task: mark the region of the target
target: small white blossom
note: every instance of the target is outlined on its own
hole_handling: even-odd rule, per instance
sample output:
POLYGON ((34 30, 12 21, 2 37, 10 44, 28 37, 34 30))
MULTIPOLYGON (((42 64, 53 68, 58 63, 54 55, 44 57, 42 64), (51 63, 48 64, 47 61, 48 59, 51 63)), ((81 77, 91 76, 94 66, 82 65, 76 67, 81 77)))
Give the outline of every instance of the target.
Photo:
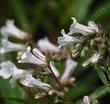
POLYGON ((34 49, 34 54, 31 53, 31 48, 30 47, 27 48, 27 51, 25 52, 21 55, 21 60, 18 61, 20 63, 31 63, 31 64, 36 64, 41 66, 47 66, 47 63, 46 63, 45 57, 43 55, 41 55, 40 51, 38 51, 37 49, 36 50, 34 49), (36 52, 36 53, 35 53, 36 52), (34 54, 35 54, 35 55, 34 54))
POLYGON ((45 91, 49 91, 51 88, 52 87, 48 84, 44 83, 39 80, 38 80, 33 77, 32 76, 32 71, 28 70, 26 70, 18 69, 12 62, 8 61, 1 63, 0 66, 0 76, 1 76, 6 79, 11 77, 10 82, 12 85, 13 86, 15 86, 17 80, 19 80, 21 84, 26 86, 29 87, 33 87, 45 90, 45 91))
POLYGON ((51 60, 50 62, 50 66, 52 70, 56 77, 59 77, 60 75, 59 71, 57 70, 53 64, 54 64, 51 60))
POLYGON ((19 28, 16 27, 14 23, 14 20, 7 20, 6 22, 6 26, 2 27, 0 30, 3 36, 7 37, 12 36, 16 37, 20 39, 25 39, 27 36, 27 34, 19 29, 19 28))
POLYGON ((62 33, 63 37, 58 37, 58 43, 60 46, 64 46, 68 44, 80 43, 82 41, 80 40, 75 37, 66 35, 65 31, 64 30, 63 28, 61 31, 61 35, 62 33))
POLYGON ((88 26, 85 26, 77 22, 77 21, 73 16, 72 18, 73 22, 71 26, 70 27, 70 33, 69 31, 68 35, 71 35, 75 33, 81 33, 83 35, 88 35, 96 33, 99 31, 97 26, 93 21, 89 21, 88 24, 88 26))
POLYGON ((17 67, 10 61, 5 61, 1 63, 0 64, 0 76, 4 78, 5 79, 10 78, 11 77, 13 72, 12 73, 12 68, 13 68, 17 67))
POLYGON ((84 96, 83 99, 84 104, 90 104, 88 96, 84 96))
POLYGON ((24 78, 20 79, 20 83, 28 87, 33 87, 45 90, 45 91, 49 91, 52 87, 50 85, 40 81, 40 80, 34 78, 34 76, 33 78, 31 74, 25 74, 24 78))
POLYGON ((85 67, 90 64, 92 64, 90 63, 94 64, 98 63, 100 56, 100 54, 99 53, 95 53, 91 56, 93 57, 91 57, 81 65, 84 67, 85 67))
POLYGON ((11 77, 10 82, 12 85, 13 87, 16 83, 16 80, 21 78, 25 76, 27 74, 33 73, 32 72, 32 70, 26 70, 18 69, 15 65, 15 64, 10 61, 4 61, 6 62, 2 62, 0 65, 0 76, 4 78, 5 79, 7 79, 11 77))
POLYGON ((92 55, 94 56, 91 57, 91 61, 93 64, 97 63, 100 57, 100 54, 96 53, 92 55))
POLYGON ((61 77, 61 82, 64 82, 68 81, 72 73, 75 69, 77 65, 77 62, 74 61, 69 57, 66 61, 65 69, 63 75, 61 77))
POLYGON ((91 29, 96 33, 100 32, 99 31, 97 24, 93 21, 89 21, 88 24, 88 25, 90 28, 91 29))
POLYGON ((12 71, 12 75, 10 80, 10 84, 13 86, 15 86, 17 80, 20 79, 24 78, 25 76, 30 74, 31 73, 33 72, 31 71, 20 69, 19 69, 16 67, 11 69, 12 71))
POLYGON ((19 44, 13 43, 9 41, 6 39, 2 39, 2 47, 0 49, 0 54, 3 54, 8 52, 19 51, 24 49, 25 47, 25 45, 21 44, 19 44))
POLYGON ((55 45, 49 41, 47 37, 44 38, 39 40, 37 43, 38 48, 42 51, 47 51, 55 53, 59 52, 59 48, 55 45))

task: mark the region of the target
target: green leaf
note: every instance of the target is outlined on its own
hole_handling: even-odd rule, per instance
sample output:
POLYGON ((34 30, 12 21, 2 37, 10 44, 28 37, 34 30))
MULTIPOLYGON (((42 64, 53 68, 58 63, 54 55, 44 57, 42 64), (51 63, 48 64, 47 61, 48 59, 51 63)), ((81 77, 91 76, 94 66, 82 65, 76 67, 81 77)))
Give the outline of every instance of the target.
POLYGON ((105 20, 107 20, 107 16, 109 19, 110 11, 110 1, 106 2, 105 2, 96 8, 92 14, 91 13, 90 19, 96 21, 101 22, 105 20))
MULTIPOLYGON (((105 86, 100 86, 102 87, 98 87, 93 93, 89 95, 89 99, 91 103, 92 102, 97 99, 99 99, 105 95, 108 94, 108 88, 105 86)), ((81 99, 77 101, 76 104, 83 104, 82 101, 82 99, 81 99)))
POLYGON ((10 4, 13 9, 14 14, 16 17, 18 21, 19 24, 21 24, 19 25, 23 27, 23 29, 30 32, 31 30, 30 24, 29 24, 26 13, 25 8, 25 6, 23 2, 21 1, 23 0, 9 0, 10 4))
POLYGON ((110 90, 110 88, 109 83, 105 74, 103 70, 99 69, 96 69, 99 76, 104 85, 110 90))
POLYGON ((70 17, 75 16, 78 20, 79 21, 84 21, 85 17, 86 18, 88 11, 89 8, 91 3, 92 3, 92 0, 78 0, 76 1, 69 1, 68 5, 66 5, 65 9, 64 7, 65 12, 63 12, 63 14, 61 16, 61 21, 60 19, 61 23, 62 24, 66 24, 67 21, 70 20, 70 17))
POLYGON ((25 100, 24 102, 23 97, 20 87, 16 86, 15 88, 11 88, 11 86, 8 81, 9 80, 5 80, 1 78, 0 79, 0 91, 2 95, 0 95, 0 99, 1 97, 5 102, 7 104, 25 104, 25 100))

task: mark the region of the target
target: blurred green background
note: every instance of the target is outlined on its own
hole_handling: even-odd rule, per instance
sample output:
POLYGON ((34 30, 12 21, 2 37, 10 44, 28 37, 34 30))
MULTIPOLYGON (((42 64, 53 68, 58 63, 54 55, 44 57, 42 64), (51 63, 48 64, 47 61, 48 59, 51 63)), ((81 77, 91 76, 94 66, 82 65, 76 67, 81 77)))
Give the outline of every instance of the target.
MULTIPOLYGON (((79 22, 85 24, 90 20, 92 20, 99 24, 103 27, 103 29, 107 31, 106 34, 109 39, 110 35, 109 37, 110 29, 110 0, 0 0, 0 27, 4 25, 6 20, 9 19, 14 19, 17 26, 30 34, 32 34, 34 38, 36 41, 40 38, 45 37, 43 36, 48 36, 50 40, 54 43, 57 43, 57 38, 60 34, 61 29, 64 28, 67 33, 69 31, 69 27, 72 22, 73 21, 69 18, 72 17, 76 17, 79 22)), ((96 99, 97 98, 100 102, 102 104, 110 104, 110 93, 108 93, 106 89, 103 85, 98 76, 95 70, 92 70, 92 67, 88 69, 83 69, 79 66, 78 65, 79 69, 74 72, 74 76, 76 77, 76 82, 74 86, 70 90, 69 94, 75 103, 76 104, 80 104, 80 99, 82 99, 84 95, 90 95, 91 100, 92 99, 96 99)), ((16 88, 12 89, 8 81, 4 80, 1 77, 0 82, 0 104, 35 104, 35 102, 33 102, 33 99, 23 99, 23 95, 22 90, 18 85, 16 88)))

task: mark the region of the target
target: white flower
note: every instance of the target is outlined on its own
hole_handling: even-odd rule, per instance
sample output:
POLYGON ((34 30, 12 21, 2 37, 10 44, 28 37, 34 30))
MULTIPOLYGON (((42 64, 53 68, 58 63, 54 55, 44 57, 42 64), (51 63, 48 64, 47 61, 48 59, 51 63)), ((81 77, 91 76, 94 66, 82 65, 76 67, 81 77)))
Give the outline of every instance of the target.
POLYGON ((60 75, 59 71, 57 70, 53 64, 54 64, 51 60, 50 63, 50 67, 55 75, 57 77, 61 76, 60 75))
POLYGON ((83 99, 84 104, 90 104, 88 96, 84 96, 83 99))
POLYGON ((36 49, 33 50, 33 52, 34 54, 31 53, 31 49, 32 48, 28 47, 26 52, 24 52, 21 56, 21 60, 17 61, 20 63, 27 63, 36 64, 41 66, 45 66, 43 67, 47 66, 46 59, 44 55, 40 53, 40 51, 36 49))
POLYGON ((25 45, 21 44, 19 44, 13 43, 9 41, 6 39, 2 39, 2 47, 0 49, 0 53, 3 54, 8 52, 17 51, 23 50, 25 47, 25 45))
POLYGON ((55 45, 49 41, 47 37, 43 38, 45 39, 40 39, 37 43, 38 48, 42 51, 47 51, 56 53, 59 52, 59 48, 55 45))
POLYGON ((77 65, 77 62, 74 61, 69 57, 66 61, 65 69, 63 75, 61 77, 61 82, 64 83, 68 81, 72 73, 75 69, 77 65))
POLYGON ((73 17, 72 18, 73 22, 71 26, 70 27, 70 33, 69 31, 68 35, 71 35, 75 33, 81 33, 83 35, 88 35, 96 33, 99 31, 97 26, 93 21, 89 21, 88 24, 88 26, 84 26, 84 25, 78 23, 76 19, 73 17))
POLYGON ((16 27, 14 23, 14 20, 7 20, 6 22, 6 26, 2 27, 0 31, 1 31, 2 35, 6 37, 12 36, 16 37, 20 39, 25 39, 27 36, 27 34, 19 29, 19 28, 16 27))
POLYGON ((4 78, 5 79, 10 78, 11 77, 13 72, 12 69, 13 68, 17 67, 10 61, 6 61, 1 63, 0 64, 0 76, 4 78))
POLYGON ((14 85, 16 84, 16 80, 20 78, 24 77, 25 74, 29 74, 32 73, 32 70, 25 70, 19 69, 14 65, 15 64, 10 61, 4 61, 6 62, 2 62, 0 65, 0 76, 1 76, 5 79, 7 79, 11 77, 10 82, 13 86, 14 85))
POLYGON ((20 80, 20 83, 28 87, 34 87, 45 90, 47 91, 51 89, 51 86, 38 80, 34 78, 33 79, 31 72, 32 74, 32 71, 19 69, 11 62, 10 61, 6 61, 6 62, 1 63, 0 68, 1 66, 0 75, 1 76, 6 79, 11 77, 10 82, 12 85, 13 86, 15 86, 17 80, 20 80))
POLYGON ((61 31, 61 35, 62 33, 63 37, 58 37, 58 43, 60 46, 64 46, 68 44, 71 44, 74 43, 72 44, 76 43, 80 43, 82 41, 80 40, 75 37, 66 35, 65 31, 64 30, 63 28, 61 31))
POLYGON ((91 61, 93 64, 97 63, 100 57, 100 54, 96 53, 92 55, 94 56, 91 57, 91 61))
POLYGON ((98 27, 94 21, 89 21, 88 24, 89 28, 91 29, 96 33, 100 32, 99 31, 98 27))
POLYGON ((31 74, 25 74, 24 78, 20 79, 20 83, 28 87, 33 87, 45 90, 45 91, 49 91, 52 87, 50 85, 40 81, 40 80, 34 78, 34 76, 33 78, 31 74))
POLYGON ((12 68, 12 75, 10 80, 10 84, 12 84, 12 86, 15 86, 17 80, 20 79, 24 78, 25 76, 30 74, 31 73, 33 72, 27 70, 19 69, 16 67, 17 68, 12 68))
POLYGON ((26 70, 18 69, 12 62, 8 61, 1 63, 0 66, 0 76, 1 76, 6 79, 11 77, 10 82, 12 85, 13 86, 15 86, 17 80, 19 80, 21 84, 26 86, 29 87, 33 87, 38 88, 43 90, 48 91, 52 88, 49 84, 44 83, 39 80, 38 80, 33 77, 32 76, 32 71, 28 70, 26 70))
POLYGON ((100 54, 99 53, 95 53, 91 56, 93 57, 91 57, 81 65, 84 67, 85 67, 90 64, 92 64, 90 63, 94 64, 98 63, 100 56, 100 54))

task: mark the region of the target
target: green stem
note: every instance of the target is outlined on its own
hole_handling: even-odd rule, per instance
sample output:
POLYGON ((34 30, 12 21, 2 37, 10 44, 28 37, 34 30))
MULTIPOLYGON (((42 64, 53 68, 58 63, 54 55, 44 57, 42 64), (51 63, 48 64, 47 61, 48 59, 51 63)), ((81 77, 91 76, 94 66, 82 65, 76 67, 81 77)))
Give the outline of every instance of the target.
POLYGON ((51 74, 59 86, 60 90, 62 90, 64 93, 66 100, 67 98, 68 104, 74 104, 71 99, 68 95, 66 91, 65 91, 63 87, 55 75, 51 68, 49 64, 48 65, 49 70, 50 68, 51 74))

